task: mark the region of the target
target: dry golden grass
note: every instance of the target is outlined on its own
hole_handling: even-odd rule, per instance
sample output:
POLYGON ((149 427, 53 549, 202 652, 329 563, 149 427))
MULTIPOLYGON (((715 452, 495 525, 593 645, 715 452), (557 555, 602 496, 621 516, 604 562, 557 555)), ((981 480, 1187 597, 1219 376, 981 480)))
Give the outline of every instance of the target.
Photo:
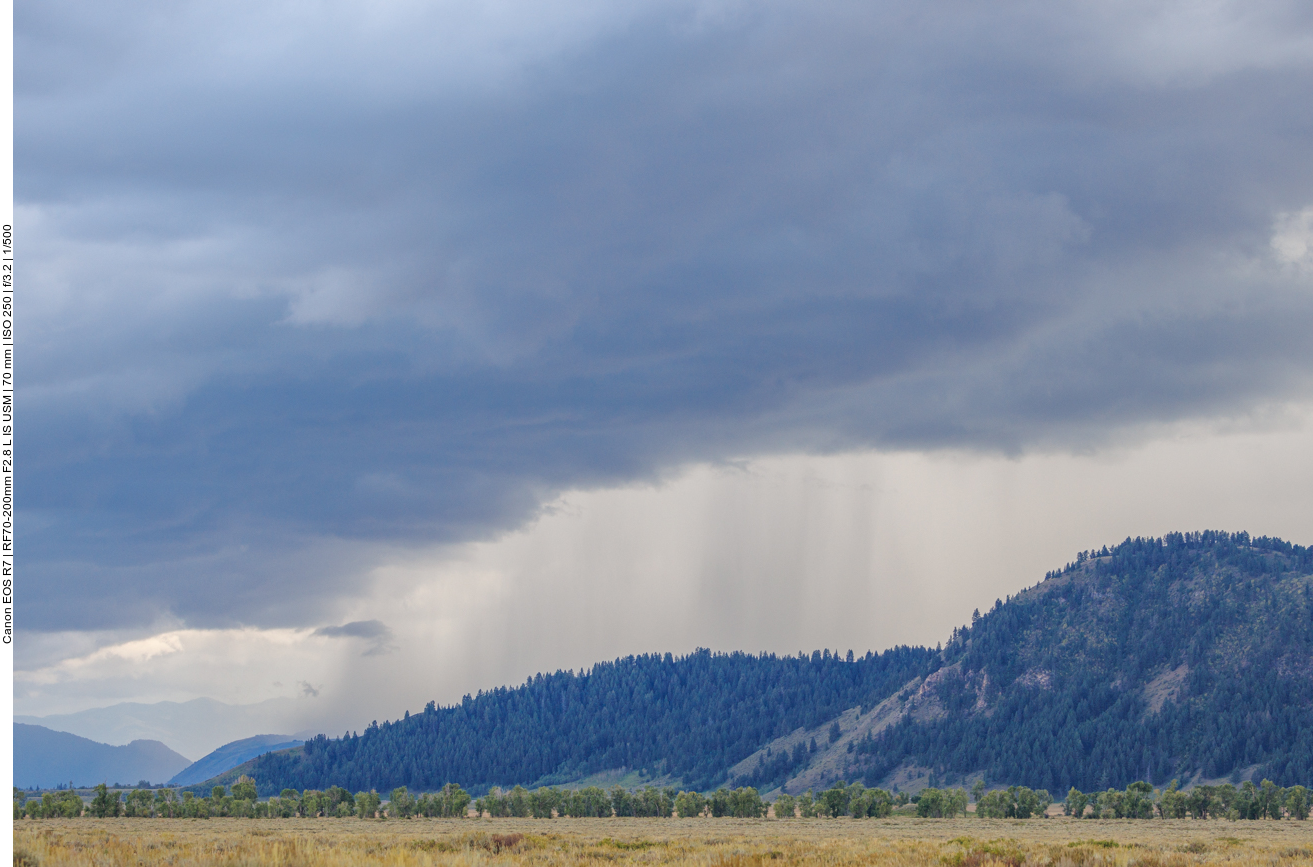
POLYGON ((924 865, 1073 865, 1307 865, 1313 867, 1313 822, 994 820, 926 820, 896 818, 885 820, 575 819, 553 820, 406 820, 402 821, 209 819, 205 820, 92 819, 16 821, 15 849, 36 857, 29 863, 78 867, 192 867, 266 865, 277 867, 354 867, 358 865, 482 867, 556 867, 561 864, 600 867, 687 865, 694 867, 835 867, 849 864, 876 867, 920 867, 924 865))

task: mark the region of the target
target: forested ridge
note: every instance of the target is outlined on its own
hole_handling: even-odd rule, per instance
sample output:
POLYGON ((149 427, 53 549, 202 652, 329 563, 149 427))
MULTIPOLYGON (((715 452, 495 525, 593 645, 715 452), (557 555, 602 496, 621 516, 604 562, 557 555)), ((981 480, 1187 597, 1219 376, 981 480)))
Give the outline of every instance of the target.
MULTIPOLYGON (((1154 783, 1248 776, 1289 786, 1313 781, 1313 550, 1266 537, 1206 531, 1134 540, 1078 555, 1076 561, 954 631, 943 649, 904 647, 859 657, 819 651, 798 657, 698 651, 685 657, 643 655, 598 664, 586 672, 537 675, 521 686, 482 692, 448 708, 430 703, 423 712, 339 738, 317 737, 298 750, 266 755, 241 768, 257 779, 262 793, 311 788, 436 790, 453 781, 480 792, 494 786, 570 783, 602 770, 628 767, 704 792, 727 781, 728 768, 798 727, 816 730, 823 750, 839 713, 915 693, 932 697, 933 712, 904 713, 902 720, 854 744, 840 773, 871 786, 889 785, 894 771, 911 766, 930 769, 930 785, 958 782, 983 772, 989 782, 1051 790, 1103 790, 1145 779, 1154 783)), ((771 758, 747 782, 770 789, 820 758, 813 738, 771 758)))
POLYGON ((725 770, 766 742, 801 727, 814 727, 854 705, 877 702, 938 664, 935 650, 899 646, 883 653, 860 656, 818 651, 799 657, 699 651, 679 658, 666 654, 632 656, 595 665, 587 672, 538 674, 521 686, 496 688, 444 708, 430 702, 422 712, 338 738, 318 736, 297 750, 268 754, 242 767, 258 781, 261 793, 339 785, 352 789, 407 787, 421 791, 434 790, 453 780, 478 791, 491 785, 544 784, 574 780, 605 769, 629 768, 677 779, 690 788, 708 789, 725 780, 725 770))
POLYGON ((1112 549, 1084 552, 1070 565, 957 631, 943 651, 944 668, 934 677, 944 716, 931 722, 904 721, 860 745, 869 784, 907 762, 934 769, 936 778, 949 779, 983 770, 989 780, 1048 788, 1104 789, 1142 779, 1162 785, 1174 778, 1218 778, 1244 771, 1286 786, 1310 782, 1313 773, 1313 550, 1271 538, 1207 532, 1128 540, 1112 549))

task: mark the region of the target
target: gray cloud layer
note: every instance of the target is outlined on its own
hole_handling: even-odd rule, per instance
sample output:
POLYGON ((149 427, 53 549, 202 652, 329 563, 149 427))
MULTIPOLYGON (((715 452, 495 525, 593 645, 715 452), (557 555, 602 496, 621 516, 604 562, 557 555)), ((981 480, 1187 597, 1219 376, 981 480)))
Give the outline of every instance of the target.
POLYGON ((16 11, 16 158, 26 317, 21 338, 25 551, 31 624, 47 630, 138 623, 169 613, 195 624, 313 622, 352 582, 373 544, 469 539, 516 524, 555 489, 640 478, 675 463, 777 449, 1086 447, 1137 424, 1236 412, 1309 395, 1313 290, 1307 269, 1271 257, 1273 221, 1312 204, 1313 11, 1298 3, 1191 4, 869 3, 790 4, 652 3, 627 6, 405 5, 22 2, 16 11))

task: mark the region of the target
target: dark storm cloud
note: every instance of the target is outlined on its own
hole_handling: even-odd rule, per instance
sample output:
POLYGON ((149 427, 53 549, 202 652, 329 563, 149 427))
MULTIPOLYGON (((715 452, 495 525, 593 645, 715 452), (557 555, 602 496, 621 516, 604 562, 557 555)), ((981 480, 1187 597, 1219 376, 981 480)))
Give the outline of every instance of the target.
POLYGON ((313 634, 328 637, 351 637, 371 639, 386 639, 391 637, 391 631, 385 624, 377 620, 356 621, 337 626, 327 626, 316 629, 313 634))
POLYGON ((395 649, 392 630, 379 620, 349 622, 339 626, 327 626, 316 629, 314 635, 327 637, 358 638, 368 640, 371 644, 362 656, 373 656, 384 655, 395 649))
POLYGON ((407 6, 20 3, 16 15, 16 161, 27 298, 21 339, 25 550, 32 591, 26 615, 43 628, 86 628, 174 614, 192 623, 313 622, 356 580, 370 550, 325 540, 402 544, 475 538, 517 524, 557 489, 638 479, 675 463, 769 450, 864 447, 1083 448, 1138 424, 1237 412, 1309 394, 1313 292, 1306 269, 1274 261, 1268 244, 1277 215, 1312 205, 1313 23, 1303 5, 936 4, 892 3, 807 6, 661 3, 625 7, 407 6))

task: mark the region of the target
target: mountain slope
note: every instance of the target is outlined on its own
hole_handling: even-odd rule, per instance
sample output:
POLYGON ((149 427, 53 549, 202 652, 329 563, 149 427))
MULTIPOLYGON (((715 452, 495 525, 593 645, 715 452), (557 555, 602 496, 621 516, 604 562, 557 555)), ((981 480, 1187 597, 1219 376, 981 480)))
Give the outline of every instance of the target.
POLYGON ((929 712, 901 715, 895 724, 856 745, 853 764, 871 782, 885 782, 901 768, 920 767, 944 779, 984 772, 990 780, 1064 790, 1070 785, 1093 790, 1141 779, 1163 784, 1173 778, 1215 778, 1231 774, 1268 778, 1285 785, 1310 783, 1313 771, 1313 550, 1271 539, 1208 532, 1129 540, 1114 548, 1080 554, 1076 562, 956 632, 942 654, 942 668, 914 688, 929 712))
POLYGON ((158 741, 138 740, 122 746, 112 746, 39 726, 14 723, 14 785, 21 787, 52 787, 60 784, 93 785, 102 782, 132 784, 145 780, 158 783, 168 779, 189 764, 188 760, 158 741))
POLYGON ((599 665, 586 674, 538 675, 520 688, 494 690, 450 708, 436 708, 341 739, 316 738, 297 749, 255 759, 245 767, 264 791, 312 787, 436 789, 449 780, 472 786, 569 782, 602 770, 629 767, 700 789, 726 782, 795 792, 845 779, 908 789, 978 777, 1063 792, 1072 785, 1091 791, 1134 781, 1254 776, 1287 785, 1313 783, 1313 550, 1274 539, 1209 532, 1130 540, 1090 553, 955 631, 942 651, 906 647, 849 661, 818 652, 807 658, 698 653, 682 659, 646 655, 599 665))
POLYGON ((304 741, 289 735, 259 735, 225 744, 179 772, 167 784, 173 786, 188 786, 204 782, 265 753, 300 746, 304 741))
POLYGON ((902 647, 853 659, 818 651, 806 658, 699 651, 682 658, 647 654, 595 665, 589 672, 537 675, 521 687, 496 689, 442 709, 430 703, 423 712, 392 723, 373 724, 362 734, 339 739, 313 738, 299 749, 257 758, 247 768, 263 792, 344 785, 352 790, 401 786, 430 791, 452 780, 475 789, 494 784, 569 782, 603 770, 626 767, 703 789, 725 779, 726 769, 767 741, 802 726, 812 726, 856 704, 878 702, 909 679, 930 670, 935 651, 902 647))

